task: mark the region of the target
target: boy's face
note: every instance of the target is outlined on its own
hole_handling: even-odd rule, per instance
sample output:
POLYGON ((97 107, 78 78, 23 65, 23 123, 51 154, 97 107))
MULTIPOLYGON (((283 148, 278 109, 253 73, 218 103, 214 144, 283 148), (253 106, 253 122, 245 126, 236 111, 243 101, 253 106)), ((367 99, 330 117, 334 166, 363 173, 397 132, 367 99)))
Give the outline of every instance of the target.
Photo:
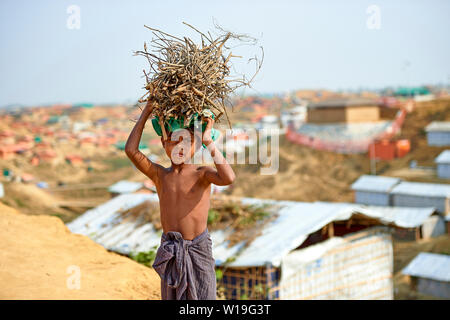
MULTIPOLYGON (((167 155, 173 163, 178 164, 187 163, 194 155, 197 150, 193 130, 184 129, 180 129, 173 132, 169 132, 168 135, 167 140, 164 140, 161 136, 161 141, 167 155)), ((196 143, 200 144, 201 147, 201 143, 196 143)))

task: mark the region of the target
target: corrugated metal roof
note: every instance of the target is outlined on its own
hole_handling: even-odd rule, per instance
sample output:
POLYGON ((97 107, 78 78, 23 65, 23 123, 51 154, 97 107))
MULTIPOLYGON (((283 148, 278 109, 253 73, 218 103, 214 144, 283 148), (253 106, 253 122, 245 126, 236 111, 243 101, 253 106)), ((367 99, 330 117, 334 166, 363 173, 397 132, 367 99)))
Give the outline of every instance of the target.
POLYGON ((450 163, 450 150, 444 150, 444 151, 440 153, 438 157, 435 158, 435 162, 439 164, 442 163, 450 163))
POLYGON ((401 182, 401 179, 397 178, 381 176, 367 175, 361 175, 351 186, 352 190, 362 191, 377 192, 388 192, 396 185, 401 182))
POLYGON ((422 224, 436 209, 433 208, 398 208, 367 206, 349 203, 340 203, 318 202, 311 203, 305 202, 281 201, 266 200, 243 198, 242 203, 256 203, 260 202, 273 203, 284 206, 281 210, 278 211, 279 217, 263 229, 262 235, 254 240, 248 247, 243 250, 235 261, 229 266, 248 266, 261 265, 265 262, 271 262, 274 266, 279 266, 282 257, 302 244, 306 239, 308 235, 320 229, 324 226, 333 221, 339 221, 348 220, 353 214, 358 213, 364 214, 370 217, 379 219, 384 223, 394 224, 400 227, 414 227, 422 224))
POLYGON ((450 122, 437 121, 433 121, 427 126, 426 126, 425 130, 428 132, 437 131, 441 131, 450 132, 450 122))
POLYGON ((319 202, 315 202, 336 206, 341 206, 350 210, 354 213, 360 213, 372 218, 376 218, 385 224, 393 224, 399 227, 406 228, 412 228, 420 226, 436 211, 436 208, 430 207, 398 207, 382 206, 366 205, 350 203, 341 203, 319 202))
POLYGON ((134 182, 123 180, 122 180, 110 186, 108 189, 109 192, 122 194, 125 193, 130 193, 134 192, 138 190, 144 186, 144 184, 139 182, 134 182))
POLYGON ((450 256, 448 255, 421 252, 409 263, 407 267, 402 270, 402 273, 408 275, 436 280, 441 281, 450 282, 450 256))
MULTIPOLYGON (((136 206, 146 201, 159 202, 157 194, 136 194, 123 194, 116 197, 93 209, 87 211, 66 225, 72 232, 85 235, 109 250, 115 251, 127 255, 133 252, 149 251, 154 246, 160 244, 161 230, 157 231, 151 223, 142 224, 140 220, 122 222, 122 216, 119 212, 136 206)), ((222 264, 230 257, 234 255, 244 244, 240 243, 228 248, 228 241, 225 241, 229 231, 228 230, 212 231, 211 236, 214 246, 214 256, 218 265, 222 264)))
POLYGON ((403 181, 393 188, 391 192, 393 194, 401 194, 418 196, 431 197, 443 197, 445 198, 450 197, 450 184, 435 184, 431 183, 411 182, 407 182, 403 181))
MULTIPOLYGON (((385 223, 393 223, 402 227, 413 227, 421 224, 425 218, 433 213, 434 209, 430 208, 390 208, 369 206, 347 203, 334 203, 318 202, 312 203, 288 201, 280 201, 249 198, 241 198, 243 204, 275 204, 281 207, 278 211, 278 217, 264 226, 260 236, 253 240, 248 247, 244 248, 245 243, 241 242, 229 248, 226 239, 231 230, 219 230, 210 232, 213 243, 213 255, 216 261, 216 265, 222 265, 228 258, 235 257, 234 261, 228 265, 233 266, 259 266, 269 262, 276 266, 280 265, 282 257, 299 246, 306 240, 307 236, 333 221, 340 221, 349 219, 354 213, 360 213, 376 218, 385 223)), ((95 208, 88 211, 67 225, 72 232, 86 235, 108 249, 125 254, 132 252, 147 251, 160 242, 161 231, 157 232, 150 223, 142 224, 139 220, 131 222, 127 221, 121 222, 119 211, 131 208, 147 200, 152 201, 158 201, 157 194, 123 194, 95 208)))

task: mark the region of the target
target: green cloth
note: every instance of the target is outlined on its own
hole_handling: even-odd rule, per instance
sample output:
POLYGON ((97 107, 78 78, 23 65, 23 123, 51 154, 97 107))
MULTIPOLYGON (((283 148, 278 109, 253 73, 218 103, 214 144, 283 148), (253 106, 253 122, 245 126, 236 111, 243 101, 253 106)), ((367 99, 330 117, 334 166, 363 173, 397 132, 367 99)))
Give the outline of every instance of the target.
MULTIPOLYGON (((172 117, 165 123, 166 132, 173 132, 179 129, 187 128, 194 125, 195 119, 200 120, 200 116, 196 112, 187 125, 184 125, 185 116, 181 116, 179 119, 175 119, 172 117)), ((159 123, 159 117, 152 118, 152 125, 154 129, 158 136, 162 136, 162 129, 159 123)), ((211 137, 214 142, 220 135, 220 132, 212 127, 211 133, 211 137)), ((207 124, 205 121, 202 125, 202 132, 204 132, 206 128, 207 124)), ((212 115, 213 120, 215 115, 212 115)), ((205 149, 206 147, 204 144, 203 146, 205 149)))

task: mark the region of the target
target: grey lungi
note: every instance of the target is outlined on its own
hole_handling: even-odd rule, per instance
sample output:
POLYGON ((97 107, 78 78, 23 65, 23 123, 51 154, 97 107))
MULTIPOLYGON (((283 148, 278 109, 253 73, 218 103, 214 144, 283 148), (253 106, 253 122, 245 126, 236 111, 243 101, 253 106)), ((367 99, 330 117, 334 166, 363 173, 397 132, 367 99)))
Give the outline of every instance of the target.
POLYGON ((216 300, 216 288, 215 261, 212 255, 212 241, 207 227, 200 235, 191 240, 185 240, 180 232, 174 231, 170 231, 161 235, 161 242, 156 254, 155 260, 152 266, 159 275, 161 279, 161 294, 162 300, 216 300))

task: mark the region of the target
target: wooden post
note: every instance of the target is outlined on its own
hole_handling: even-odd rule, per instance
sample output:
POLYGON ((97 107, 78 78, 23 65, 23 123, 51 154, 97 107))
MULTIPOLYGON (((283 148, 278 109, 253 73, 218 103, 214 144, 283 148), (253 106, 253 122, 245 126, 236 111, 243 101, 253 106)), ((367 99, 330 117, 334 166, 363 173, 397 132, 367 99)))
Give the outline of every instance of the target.
POLYGON ((350 229, 352 222, 352 218, 350 218, 346 224, 346 229, 350 229))
POLYGON ((417 277, 413 276, 409 276, 410 286, 410 287, 412 291, 416 291, 417 289, 417 283, 418 281, 417 277))
POLYGON ((421 227, 419 226, 415 228, 415 240, 417 241, 421 239, 421 234, 420 229, 421 227))
POLYGON ((328 237, 330 238, 334 236, 334 229, 333 222, 331 222, 328 226, 328 237))

